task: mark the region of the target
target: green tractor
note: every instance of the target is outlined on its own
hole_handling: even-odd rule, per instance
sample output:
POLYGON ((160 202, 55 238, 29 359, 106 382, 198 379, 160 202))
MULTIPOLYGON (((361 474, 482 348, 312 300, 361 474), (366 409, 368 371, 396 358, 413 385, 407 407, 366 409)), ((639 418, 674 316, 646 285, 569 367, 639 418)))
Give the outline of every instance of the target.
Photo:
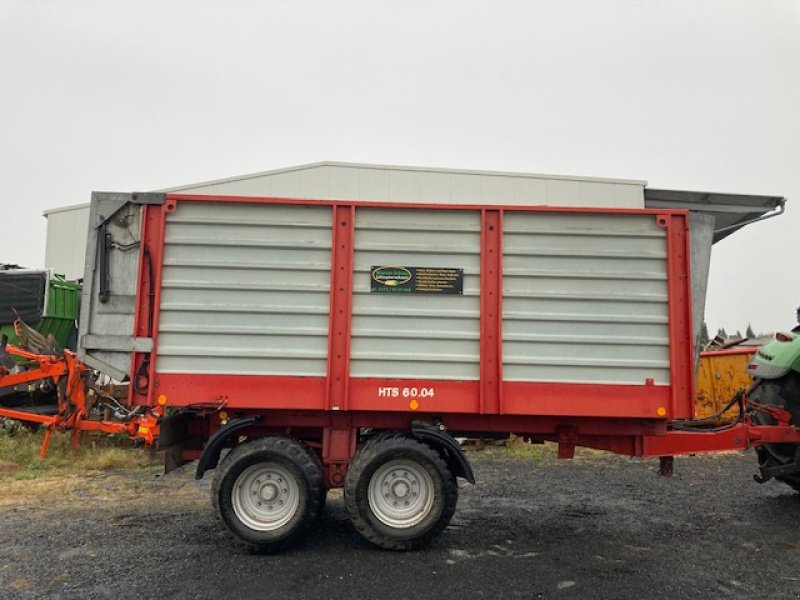
MULTIPOLYGON (((800 428, 800 324, 790 332, 775 334, 775 339, 758 350, 748 366, 748 371, 755 381, 749 392, 749 399, 757 403, 787 410, 792 416, 791 423, 800 428)), ((766 444, 756 447, 762 475, 756 479, 762 482, 774 477, 800 492, 800 446, 792 444, 766 444)), ((752 418, 757 424, 768 425, 777 423, 773 417, 761 411, 754 411, 752 418)), ((800 306, 797 314, 800 323, 800 306)))

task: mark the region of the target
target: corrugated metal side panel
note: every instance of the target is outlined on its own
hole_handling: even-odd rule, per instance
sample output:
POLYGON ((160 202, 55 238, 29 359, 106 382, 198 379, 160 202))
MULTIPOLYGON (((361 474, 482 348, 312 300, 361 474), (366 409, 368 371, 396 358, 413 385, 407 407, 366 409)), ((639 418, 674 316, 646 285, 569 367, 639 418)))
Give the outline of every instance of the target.
POLYGON ((179 202, 175 212, 167 215, 159 326, 157 371, 165 373, 209 373, 325 376, 327 360, 332 211, 330 207, 253 204, 179 202))
POLYGON ((503 359, 504 379, 511 381, 533 381, 644 384, 650 378, 657 384, 669 384, 669 345, 667 291, 667 254, 665 230, 657 226, 655 217, 646 215, 593 215, 509 212, 504 217, 503 284, 503 359))
POLYGON ((351 355, 351 373, 352 377, 421 378, 474 380, 479 378, 480 287, 480 211, 458 211, 370 209, 357 209, 356 214, 351 355), (431 295, 370 293, 370 267, 380 265, 464 268, 463 295, 431 295))

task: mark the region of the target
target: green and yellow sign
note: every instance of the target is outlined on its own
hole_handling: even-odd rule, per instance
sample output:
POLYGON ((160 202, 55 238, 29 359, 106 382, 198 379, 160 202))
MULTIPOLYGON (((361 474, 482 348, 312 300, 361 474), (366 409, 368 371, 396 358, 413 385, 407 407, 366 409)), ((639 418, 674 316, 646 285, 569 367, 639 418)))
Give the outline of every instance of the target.
POLYGON ((371 292, 376 293, 440 294, 463 294, 463 269, 459 268, 429 267, 412 267, 393 265, 371 266, 371 292))

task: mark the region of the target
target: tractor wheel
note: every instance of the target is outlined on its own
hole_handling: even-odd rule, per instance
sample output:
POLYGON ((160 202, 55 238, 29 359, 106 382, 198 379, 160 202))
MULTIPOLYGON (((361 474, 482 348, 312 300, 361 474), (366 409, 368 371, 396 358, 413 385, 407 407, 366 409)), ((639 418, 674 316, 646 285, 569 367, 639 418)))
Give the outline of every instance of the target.
POLYGON ((368 541, 382 548, 393 550, 411 550, 421 548, 436 539, 447 526, 455 510, 458 494, 456 479, 439 454, 429 446, 402 433, 377 436, 362 446, 349 466, 344 485, 345 505, 355 529, 368 541))
MULTIPOLYGON (((792 371, 783 377, 773 380, 762 379, 757 381, 749 395, 752 400, 761 404, 780 407, 786 409, 793 415, 792 424, 800 428, 800 375, 796 372, 792 371)), ((760 465, 769 467, 783 465, 793 461, 798 448, 796 444, 765 444, 756 448, 760 465)), ((792 474, 775 478, 800 491, 800 474, 792 474)), ((777 422, 771 417, 763 413, 755 412, 752 417, 753 421, 761 425, 773 425, 777 422)))
POLYGON ((212 487, 212 502, 218 517, 225 525, 235 541, 251 552, 274 552, 284 549, 300 538, 321 511, 325 490, 321 468, 301 443, 287 437, 267 436, 240 445, 231 450, 216 471, 212 487))

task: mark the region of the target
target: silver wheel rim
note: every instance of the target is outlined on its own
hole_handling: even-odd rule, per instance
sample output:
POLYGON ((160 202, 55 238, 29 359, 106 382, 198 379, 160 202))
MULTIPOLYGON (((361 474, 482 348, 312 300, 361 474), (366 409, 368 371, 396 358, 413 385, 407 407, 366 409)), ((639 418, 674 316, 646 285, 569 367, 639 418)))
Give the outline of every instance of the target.
POLYGON ((371 511, 380 522, 390 527, 401 529, 413 527, 421 522, 431 513, 434 497, 433 481, 427 471, 420 464, 407 460, 395 460, 382 465, 371 477, 368 487, 368 500, 371 511))
POLYGON ((300 492, 298 483, 288 469, 274 462, 264 462, 247 467, 237 478, 232 491, 232 507, 237 518, 249 528, 258 531, 274 531, 286 525, 296 514, 300 501, 300 492))

